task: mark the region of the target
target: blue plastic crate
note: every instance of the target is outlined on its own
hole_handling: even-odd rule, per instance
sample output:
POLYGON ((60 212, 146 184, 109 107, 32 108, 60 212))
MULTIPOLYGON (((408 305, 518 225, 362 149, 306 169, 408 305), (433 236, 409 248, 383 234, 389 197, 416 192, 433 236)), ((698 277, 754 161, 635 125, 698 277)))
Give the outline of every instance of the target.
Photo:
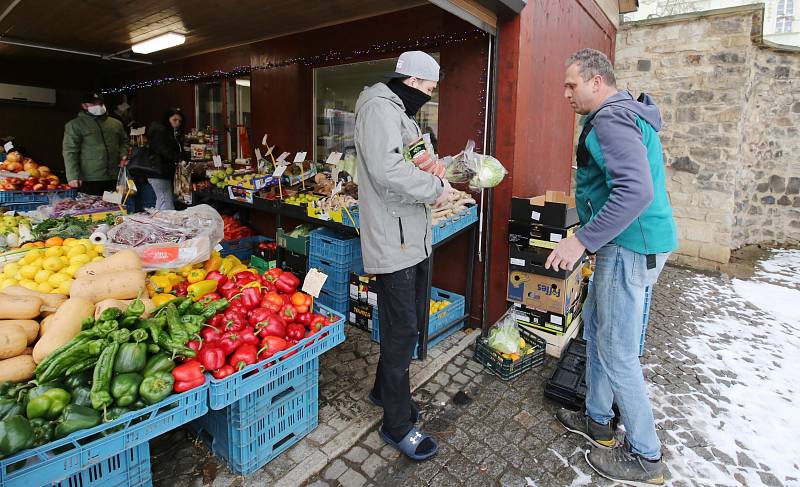
POLYGON ((49 204, 49 201, 45 199, 46 200, 39 200, 24 202, 10 202, 0 203, 0 206, 7 211, 25 212, 29 211, 33 211, 37 209, 41 206, 49 204))
POLYGON ((262 416, 256 418, 250 423, 237 428, 231 420, 231 407, 212 412, 191 425, 193 429, 200 430, 200 437, 207 443, 214 454, 223 458, 234 473, 241 475, 248 475, 256 471, 292 446, 309 433, 318 425, 318 381, 303 390, 294 392, 273 403, 262 416))
POLYGON ((344 316, 349 312, 349 290, 341 294, 334 294, 328 291, 323 288, 321 291, 319 296, 316 301, 321 304, 331 309, 344 316))
MULTIPOLYGON (((447 300, 452 303, 428 318, 428 336, 431 337, 447 326, 452 321, 457 317, 459 318, 465 315, 465 299, 463 296, 436 288, 431 288, 431 299, 438 301, 447 300)), ((463 321, 458 326, 454 327, 444 334, 438 336, 429 340, 428 347, 432 347, 463 328, 463 321)), ((372 340, 379 343, 380 341, 380 332, 377 319, 373 318, 372 340)), ((413 357, 418 359, 419 355, 419 344, 415 349, 413 357)))
POLYGON ((55 198, 64 199, 62 198, 73 199, 77 196, 77 189, 69 189, 67 190, 26 191, 0 191, 0 203, 19 203, 44 201, 48 202, 55 198))
POLYGON ((478 218, 477 206, 469 207, 464 211, 432 226, 432 243, 435 244, 443 240, 476 222, 478 218))
POLYGON ((240 261, 246 261, 250 259, 255 252, 258 245, 263 242, 273 242, 274 240, 270 238, 256 235, 235 240, 224 240, 220 242, 222 249, 219 254, 223 257, 231 255, 235 255, 240 261))
POLYGON ((347 235, 342 235, 331 229, 324 228, 311 233, 309 247, 309 257, 319 257, 338 264, 349 266, 350 270, 355 271, 361 258, 361 253, 360 238, 355 236, 347 235))
POLYGON ((127 413, 115 420, 90 429, 82 430, 37 448, 29 449, 0 461, 0 486, 18 485, 27 487, 56 483, 81 472, 105 459, 144 443, 155 437, 204 415, 208 410, 208 384, 204 385, 181 394, 173 395, 158 403, 140 410, 127 413), (108 432, 116 427, 120 431, 108 432))
POLYGON ((53 487, 143 487, 152 485, 152 479, 150 459, 149 444, 145 442, 137 446, 102 460, 81 472, 53 485, 53 487))
POLYGON ((279 381, 290 371, 317 358, 323 353, 343 342, 345 338, 344 329, 344 313, 337 312, 327 307, 318 300, 315 304, 317 312, 324 315, 332 316, 336 319, 334 323, 315 334, 303 340, 293 347, 256 364, 251 365, 228 377, 220 380, 215 379, 208 375, 209 397, 209 407, 213 410, 219 410, 264 387, 275 381, 279 381))
POLYGON ((360 212, 358 206, 349 208, 350 215, 348 216, 347 212, 343 211, 342 214, 342 221, 343 225, 350 227, 356 228, 360 228, 360 212))
POLYGON ((339 296, 349 293, 350 277, 351 272, 349 265, 345 265, 339 264, 318 256, 311 256, 309 260, 308 268, 315 268, 328 276, 322 289, 333 295, 339 296))

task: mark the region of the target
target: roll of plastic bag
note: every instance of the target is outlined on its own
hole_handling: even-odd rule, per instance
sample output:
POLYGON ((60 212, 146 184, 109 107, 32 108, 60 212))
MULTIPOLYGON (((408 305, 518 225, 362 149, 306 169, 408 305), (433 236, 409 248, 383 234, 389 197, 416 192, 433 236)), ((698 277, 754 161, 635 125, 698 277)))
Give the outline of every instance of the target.
POLYGON ((90 235, 89 240, 94 244, 99 244, 103 245, 108 241, 107 233, 110 229, 109 225, 105 224, 102 224, 90 235))

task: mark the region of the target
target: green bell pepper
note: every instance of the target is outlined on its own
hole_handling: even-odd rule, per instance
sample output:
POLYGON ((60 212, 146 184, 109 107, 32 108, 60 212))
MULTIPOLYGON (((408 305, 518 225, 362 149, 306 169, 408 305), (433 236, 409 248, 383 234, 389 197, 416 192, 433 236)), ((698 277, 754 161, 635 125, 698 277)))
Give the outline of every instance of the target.
POLYGON ((33 430, 28 420, 22 416, 15 415, 0 421, 0 457, 6 457, 25 449, 30 448, 33 444, 34 437, 33 430))
POLYGON ((64 381, 64 384, 68 389, 73 390, 79 387, 83 386, 87 386, 91 384, 92 372, 88 370, 81 371, 82 372, 66 377, 64 381))
POLYGON ((147 362, 147 345, 143 343, 126 343, 121 345, 116 355, 113 369, 116 374, 123 374, 141 371, 145 366, 147 362))
POLYGON ((113 421, 117 419, 121 416, 131 411, 128 407, 114 406, 116 407, 109 408, 106 413, 103 422, 109 422, 113 421))
POLYGON ((120 322, 120 327, 130 329, 134 327, 139 320, 139 318, 126 316, 127 317, 122 318, 120 322))
POLYGON ((84 386, 79 386, 72 390, 72 404, 76 404, 82 406, 91 407, 91 386, 87 385, 82 385, 84 386))
POLYGON ((94 369, 91 395, 92 407, 96 409, 104 409, 112 404, 113 398, 110 393, 110 389, 114 363, 116 355, 121 345, 129 340, 130 336, 130 332, 126 329, 119 329, 111 333, 111 344, 103 350, 94 369))
POLYGON ((0 396, 5 396, 15 385, 15 384, 9 381, 2 381, 4 382, 0 382, 0 396))
POLYGON ((24 408, 22 404, 15 399, 6 397, 0 399, 0 421, 10 416, 17 415, 24 415, 24 408))
POLYGON ((49 382, 44 382, 30 390, 24 403, 27 408, 27 403, 31 400, 43 395, 48 391, 52 389, 67 389, 61 382, 55 381, 49 382))
POLYGON ((183 329, 190 335, 194 335, 198 334, 201 330, 206 321, 206 320, 203 316, 196 314, 189 314, 181 317, 180 321, 183 326, 183 329))
POLYGON ((28 419, 44 418, 51 420, 57 419, 62 413, 71 400, 71 394, 65 390, 60 388, 52 388, 42 394, 30 399, 27 405, 26 411, 28 419))
POLYGON ((61 438, 80 430, 94 427, 100 424, 101 420, 101 414, 92 408, 81 406, 75 404, 71 404, 66 407, 62 416, 55 428, 55 437, 61 438))
POLYGON ((128 406, 135 402, 138 397, 138 390, 143 378, 140 374, 134 372, 117 375, 113 378, 111 384, 111 393, 114 398, 116 406, 128 406))
POLYGON ((92 317, 88 317, 81 321, 81 331, 82 331, 90 329, 94 327, 96 323, 95 319, 92 317))
POLYGON ((29 421, 31 427, 33 432, 33 447, 37 447, 45 444, 51 442, 54 438, 55 423, 42 418, 36 418, 29 421))
POLYGON ((139 388, 139 395, 147 404, 152 405, 168 397, 172 392, 174 381, 172 374, 168 372, 155 372, 143 380, 139 388))
POLYGON ((168 354, 161 352, 150 358, 144 368, 143 373, 144 377, 148 377, 160 372, 170 372, 174 369, 176 365, 173 359, 168 354))
POLYGON ((139 410, 144 408, 148 405, 140 398, 130 405, 130 409, 133 410, 139 410))
POLYGON ((125 316, 130 317, 139 318, 145 311, 145 306, 142 300, 137 298, 130 303, 125 311, 125 316))
POLYGON ((103 322, 105 321, 118 320, 122 315, 122 311, 117 308, 106 308, 99 316, 99 321, 103 322))

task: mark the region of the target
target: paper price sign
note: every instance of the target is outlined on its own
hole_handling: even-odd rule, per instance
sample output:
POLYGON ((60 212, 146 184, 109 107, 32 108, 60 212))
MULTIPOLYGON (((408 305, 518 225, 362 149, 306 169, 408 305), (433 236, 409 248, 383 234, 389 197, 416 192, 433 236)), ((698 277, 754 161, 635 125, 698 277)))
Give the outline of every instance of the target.
POLYGON ((147 127, 141 127, 137 128, 131 128, 130 133, 131 136, 140 136, 145 134, 146 128, 147 127))
POLYGON ((342 182, 343 181, 339 180, 331 192, 331 196, 334 196, 340 193, 342 189, 342 182))
POLYGON ((228 186, 229 195, 229 199, 247 203, 252 205, 253 201, 253 192, 245 188, 240 187, 228 186))
POLYGON ((10 152, 14 147, 13 143, 11 141, 4 143, 4 149, 6 152, 10 152))
POLYGON ((256 161, 258 161, 262 160, 262 156, 261 152, 259 148, 257 148, 255 149, 256 161))
POLYGON ((261 145, 266 146, 267 144, 267 139, 268 135, 265 133, 262 139, 261 144, 261 145))
POLYGON ((274 177, 281 177, 284 173, 287 167, 287 165, 277 165, 272 175, 274 177))
POLYGON ((302 286, 301 290, 314 297, 314 298, 318 298, 321 290, 328 277, 327 275, 312 267, 308 272, 302 286))
POLYGON ((333 165, 337 165, 341 159, 341 158, 343 154, 338 152, 332 152, 328 157, 326 161, 326 164, 333 165))
POLYGON ((221 156, 217 155, 213 155, 212 158, 214 167, 221 167, 223 166, 221 156))
POLYGON ((290 154, 289 152, 284 152, 277 158, 276 162, 280 163, 281 162, 285 161, 286 159, 290 154))
POLYGON ((293 162, 296 163, 300 163, 304 162, 307 154, 307 152, 298 152, 295 156, 293 162))

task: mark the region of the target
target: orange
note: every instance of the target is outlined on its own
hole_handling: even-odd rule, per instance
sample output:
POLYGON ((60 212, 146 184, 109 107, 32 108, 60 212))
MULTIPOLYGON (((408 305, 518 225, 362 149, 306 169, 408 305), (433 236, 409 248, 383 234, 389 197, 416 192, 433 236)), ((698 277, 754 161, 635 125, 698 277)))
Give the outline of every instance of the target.
POLYGON ((70 245, 77 240, 77 239, 70 237, 65 239, 64 239, 62 243, 62 246, 68 246, 70 245))
POLYGON ((45 247, 45 243, 40 241, 38 241, 34 243, 34 244, 36 248, 43 248, 45 247))
POLYGON ((55 237, 48 238, 46 241, 44 245, 49 248, 50 247, 59 247, 63 245, 64 241, 64 239, 58 236, 53 236, 55 237))
POLYGON ((31 248, 35 247, 35 246, 34 242, 27 242, 20 247, 23 248, 31 248))

